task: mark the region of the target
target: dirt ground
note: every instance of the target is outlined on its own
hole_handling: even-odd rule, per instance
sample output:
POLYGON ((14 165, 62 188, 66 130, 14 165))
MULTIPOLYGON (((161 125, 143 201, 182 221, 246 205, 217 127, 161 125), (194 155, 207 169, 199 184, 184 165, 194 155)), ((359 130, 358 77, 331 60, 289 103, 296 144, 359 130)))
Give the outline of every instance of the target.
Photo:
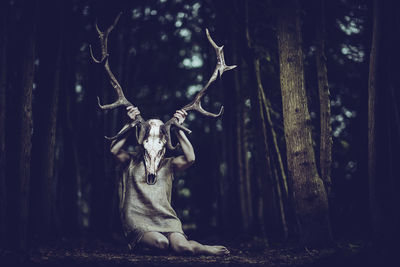
POLYGON ((380 257, 370 249, 363 245, 350 243, 338 244, 332 248, 316 249, 282 246, 277 245, 268 247, 260 241, 233 243, 227 246, 231 251, 230 255, 217 257, 213 256, 178 256, 168 253, 161 255, 155 255, 145 251, 133 253, 120 244, 98 240, 86 241, 67 241, 63 240, 47 246, 39 246, 26 252, 20 252, 9 250, 0 250, 0 267, 13 266, 135 266, 325 266, 339 267, 346 266, 389 266, 393 263, 385 256, 380 257))

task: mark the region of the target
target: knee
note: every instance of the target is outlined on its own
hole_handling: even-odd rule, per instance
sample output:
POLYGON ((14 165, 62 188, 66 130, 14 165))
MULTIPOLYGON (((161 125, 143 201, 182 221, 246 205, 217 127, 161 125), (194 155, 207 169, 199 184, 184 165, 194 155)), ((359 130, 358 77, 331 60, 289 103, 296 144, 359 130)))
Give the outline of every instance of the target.
POLYGON ((194 250, 190 244, 182 243, 178 242, 180 243, 174 245, 173 248, 174 251, 179 254, 188 255, 192 255, 194 254, 194 250))
POLYGON ((168 249, 169 245, 169 243, 168 239, 164 238, 156 238, 155 241, 155 247, 156 247, 161 250, 165 250, 168 249))

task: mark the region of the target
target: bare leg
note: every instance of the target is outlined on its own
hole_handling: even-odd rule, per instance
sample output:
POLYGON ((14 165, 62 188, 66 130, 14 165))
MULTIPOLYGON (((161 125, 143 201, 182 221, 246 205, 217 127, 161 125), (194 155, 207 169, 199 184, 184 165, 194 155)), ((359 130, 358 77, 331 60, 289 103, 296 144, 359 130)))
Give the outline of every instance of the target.
POLYGON ((223 255, 227 255, 230 253, 228 249, 226 247, 222 246, 214 245, 216 246, 205 245, 201 244, 196 241, 192 240, 188 241, 191 245, 195 253, 195 254, 208 255, 218 255, 222 256, 223 255))
POLYGON ((146 232, 143 236, 139 242, 139 244, 149 248, 160 250, 164 250, 168 249, 169 245, 169 242, 167 238, 162 234, 158 232, 146 232))
POLYGON ((213 246, 203 245, 197 242, 192 240, 188 241, 182 234, 178 233, 173 233, 169 235, 169 240, 171 247, 176 253, 181 254, 191 255, 195 254, 210 255, 228 255, 229 251, 226 247, 222 246, 213 246))

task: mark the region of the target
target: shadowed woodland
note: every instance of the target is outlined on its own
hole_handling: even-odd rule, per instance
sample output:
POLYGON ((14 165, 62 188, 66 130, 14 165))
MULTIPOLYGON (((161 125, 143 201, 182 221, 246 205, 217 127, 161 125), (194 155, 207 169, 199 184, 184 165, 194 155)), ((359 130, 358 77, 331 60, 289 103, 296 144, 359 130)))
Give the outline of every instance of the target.
MULTIPOLYGON (((380 263, 398 248, 400 217, 400 165, 395 155, 400 149, 400 78, 397 64, 400 60, 400 21, 394 0, 277 1, 219 0, 84 1, 70 0, 0 0, 0 263, 36 265, 131 265, 168 266, 205 265, 326 266, 380 263), (214 113, 224 106, 223 116, 214 119, 191 111, 184 124, 193 132, 188 136, 196 153, 196 164, 178 175, 174 182, 172 201, 186 234, 191 238, 212 243, 222 243, 232 251, 226 258, 135 255, 129 252, 123 237, 118 208, 118 180, 121 174, 110 152, 110 141, 103 137, 115 135, 128 120, 124 106, 107 112, 98 107, 97 96, 102 104, 115 102, 117 96, 102 65, 92 61, 89 46, 97 58, 101 53, 95 22, 102 31, 110 26, 121 11, 121 17, 108 38, 109 63, 128 100, 137 106, 145 119, 156 118, 166 121, 180 108, 189 103, 208 81, 216 65, 215 53, 205 34, 206 27, 218 45, 224 45, 226 65, 239 65, 213 82, 202 102, 204 109, 214 113)), ((139 149, 133 134, 126 149, 133 151, 139 149)), ((180 154, 168 151, 168 157, 180 154)))

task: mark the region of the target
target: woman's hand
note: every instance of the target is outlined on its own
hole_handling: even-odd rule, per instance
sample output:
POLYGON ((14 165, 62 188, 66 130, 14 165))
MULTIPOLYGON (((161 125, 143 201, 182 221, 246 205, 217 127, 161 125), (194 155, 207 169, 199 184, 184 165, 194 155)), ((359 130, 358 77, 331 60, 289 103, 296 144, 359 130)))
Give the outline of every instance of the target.
POLYGON ((137 107, 129 106, 125 109, 127 109, 127 114, 130 119, 135 120, 136 118, 140 113, 140 112, 137 107))
POLYGON ((177 110, 174 115, 174 119, 175 118, 177 119, 179 124, 182 124, 185 120, 187 116, 187 112, 185 110, 181 109, 182 110, 177 110))

